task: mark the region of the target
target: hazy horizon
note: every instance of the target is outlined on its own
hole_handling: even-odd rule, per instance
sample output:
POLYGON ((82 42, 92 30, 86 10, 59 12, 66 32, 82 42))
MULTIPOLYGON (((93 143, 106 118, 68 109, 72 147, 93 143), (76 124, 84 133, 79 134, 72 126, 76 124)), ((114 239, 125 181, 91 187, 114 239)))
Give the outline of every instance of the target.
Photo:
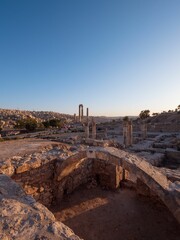
POLYGON ((158 0, 145 1, 141 0, 89 0, 63 1, 33 0, 29 1, 17 0, 1 0, 0 5, 0 77, 1 99, 0 108, 11 109, 19 109, 33 111, 51 111, 70 114, 78 113, 78 106, 81 102, 85 108, 89 107, 90 115, 99 116, 138 116, 141 110, 149 109, 152 113, 173 110, 180 104, 180 20, 180 0, 158 0))
MULTIPOLYGON (((61 114, 69 115, 74 116, 75 113, 77 117, 79 115, 78 111, 73 113, 74 114, 65 113, 67 112, 61 112, 60 110, 60 112, 49 110, 45 109, 47 110, 40 110, 42 109, 36 110, 22 109, 16 108, 18 109, 6 108, 1 108, 0 106, 0 110, 10 110, 27 111, 32 112, 34 111, 39 112, 43 111, 41 112, 53 112, 61 114)), ((89 117, 100 117, 100 118, 102 117, 107 118, 105 117, 110 118, 122 118, 126 116, 134 118, 139 117, 140 112, 136 115, 131 115, 133 114, 125 115, 118 115, 114 116, 104 115, 95 115, 89 114, 89 117)), ((86 110, 84 107, 84 118, 86 115, 86 110)), ((150 116, 153 116, 151 115, 155 112, 150 111, 150 116)), ((168 113, 168 110, 164 110, 164 112, 168 113)), ((162 112, 158 112, 158 114, 164 113, 162 112)), ((175 109, 171 109, 173 110, 174 113, 175 111, 175 109)), ((146 110, 148 109, 144 109, 142 111, 146 110)))

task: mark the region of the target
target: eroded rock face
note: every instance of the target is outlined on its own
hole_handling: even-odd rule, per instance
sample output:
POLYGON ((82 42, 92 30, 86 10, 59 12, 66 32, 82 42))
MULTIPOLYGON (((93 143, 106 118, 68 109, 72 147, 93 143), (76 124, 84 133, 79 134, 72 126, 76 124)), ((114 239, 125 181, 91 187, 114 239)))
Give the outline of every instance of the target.
POLYGON ((36 202, 31 196, 27 196, 20 186, 13 181, 8 176, 1 174, 0 177, 0 223, 0 239, 37 239, 48 239, 77 240, 81 239, 75 235, 73 231, 62 223, 55 220, 54 215, 45 207, 39 203, 36 202))

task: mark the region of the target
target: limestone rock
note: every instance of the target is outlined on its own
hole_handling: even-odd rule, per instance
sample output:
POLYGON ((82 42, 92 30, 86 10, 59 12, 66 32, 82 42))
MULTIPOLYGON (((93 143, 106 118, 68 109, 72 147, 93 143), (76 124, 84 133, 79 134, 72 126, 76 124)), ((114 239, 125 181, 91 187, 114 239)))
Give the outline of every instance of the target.
POLYGON ((39 203, 38 203, 31 197, 26 195, 19 185, 12 181, 8 176, 1 174, 0 177, 0 218, 1 222, 0 227, 0 239, 7 240, 15 239, 19 240, 28 239, 45 239, 49 240, 53 239, 68 240, 79 240, 80 238, 74 234, 72 230, 60 222, 56 222, 54 215, 45 207, 39 203))
POLYGON ((10 176, 13 175, 14 171, 14 167, 12 165, 10 160, 8 158, 6 161, 0 162, 0 173, 2 173, 10 176))

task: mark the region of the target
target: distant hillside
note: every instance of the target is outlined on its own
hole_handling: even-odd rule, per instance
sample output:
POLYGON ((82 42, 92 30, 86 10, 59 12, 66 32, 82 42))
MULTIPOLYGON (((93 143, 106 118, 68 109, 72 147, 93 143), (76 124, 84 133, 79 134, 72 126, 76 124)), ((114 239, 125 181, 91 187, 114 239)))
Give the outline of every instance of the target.
MULTIPOLYGON (((148 130, 158 132, 179 132, 180 134, 180 112, 165 112, 163 113, 156 115, 158 116, 153 116, 149 117, 144 120, 143 121, 147 123, 148 130)), ((134 126, 136 127, 141 125, 142 120, 138 119, 134 121, 134 126)))
POLYGON ((0 109, 0 126, 4 128, 13 128, 15 124, 16 121, 19 120, 27 118, 31 118, 35 119, 39 122, 41 122, 47 120, 56 118, 57 119, 65 118, 66 120, 70 120, 74 117, 71 115, 60 113, 49 111, 32 111, 8 109, 0 109))
POLYGON ((164 113, 158 114, 157 116, 153 116, 147 119, 146 121, 151 123, 154 124, 160 123, 165 124, 176 123, 180 124, 180 112, 166 112, 164 113))

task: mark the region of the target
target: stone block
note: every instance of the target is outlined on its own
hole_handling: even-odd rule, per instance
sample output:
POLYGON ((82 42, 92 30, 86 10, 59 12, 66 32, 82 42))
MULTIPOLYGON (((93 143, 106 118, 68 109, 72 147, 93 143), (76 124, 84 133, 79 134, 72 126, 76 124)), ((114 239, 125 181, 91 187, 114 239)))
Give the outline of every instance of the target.
POLYGON ((31 195, 32 195, 38 191, 38 187, 34 187, 26 185, 25 187, 24 185, 24 189, 26 193, 26 194, 31 195))
POLYGON ((30 165, 26 163, 22 165, 17 167, 15 171, 17 175, 18 174, 24 172, 29 171, 31 167, 30 166, 30 165))

